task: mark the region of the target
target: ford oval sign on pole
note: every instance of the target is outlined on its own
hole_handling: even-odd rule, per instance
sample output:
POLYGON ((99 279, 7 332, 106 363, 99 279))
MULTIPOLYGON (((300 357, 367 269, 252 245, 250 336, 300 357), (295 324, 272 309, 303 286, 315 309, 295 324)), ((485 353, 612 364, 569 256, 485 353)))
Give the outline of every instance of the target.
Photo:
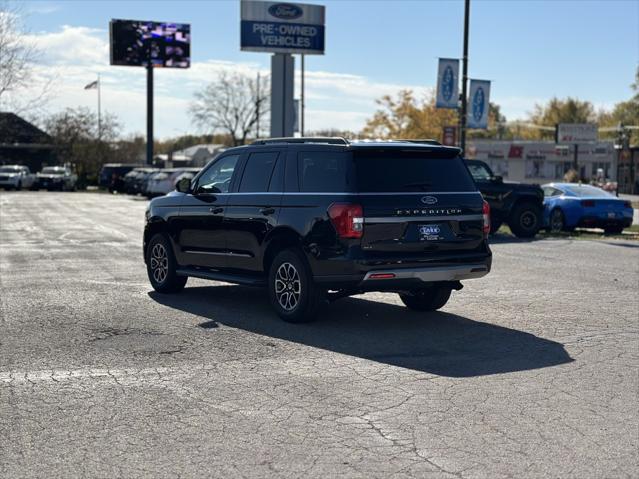
POLYGON ((490 81, 480 80, 475 80, 471 79, 469 92, 468 105, 467 125, 469 128, 480 129, 486 129, 488 125, 489 105, 490 81))
POLYGON ((241 0, 241 50, 278 53, 323 54, 325 47, 325 7, 320 5, 298 4, 278 2, 266 2, 250 0, 241 0))
POLYGON ((454 109, 458 108, 459 92, 459 59, 439 58, 436 104, 436 108, 447 108, 454 109))

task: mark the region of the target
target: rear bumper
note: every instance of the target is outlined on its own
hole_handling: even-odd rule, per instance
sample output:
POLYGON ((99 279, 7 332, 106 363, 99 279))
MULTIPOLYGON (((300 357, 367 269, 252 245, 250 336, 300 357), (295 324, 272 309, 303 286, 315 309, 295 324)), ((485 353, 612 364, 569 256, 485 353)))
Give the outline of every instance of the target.
POLYGON ((422 288, 428 283, 456 282, 463 280, 479 278, 487 275, 491 271, 492 256, 488 255, 483 260, 465 264, 454 264, 413 267, 404 268, 386 265, 385 267, 373 268, 364 273, 347 275, 315 276, 314 280, 325 288, 337 290, 345 289, 364 292, 369 291, 404 291, 422 288))
POLYGON ((582 217, 579 221, 576 226, 578 227, 595 228, 599 228, 604 229, 608 227, 622 227, 626 228, 632 225, 633 217, 624 216, 624 217, 611 218, 591 217, 582 217))
POLYGON ((471 265, 467 265, 440 267, 417 268, 405 269, 394 269, 370 271, 365 276, 362 282, 386 282, 393 279, 399 280, 414 279, 424 282, 456 281, 483 277, 488 274, 490 269, 488 265, 484 264, 475 264, 471 265), (378 279, 379 275, 385 276, 387 279, 378 279))

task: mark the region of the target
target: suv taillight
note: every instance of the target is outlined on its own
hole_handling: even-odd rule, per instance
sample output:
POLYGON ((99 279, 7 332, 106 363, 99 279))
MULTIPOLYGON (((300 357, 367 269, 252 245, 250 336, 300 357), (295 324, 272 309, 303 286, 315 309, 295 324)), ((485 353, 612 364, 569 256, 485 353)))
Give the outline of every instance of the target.
POLYGON ((483 201, 482 211, 483 221, 483 232, 486 237, 490 232, 491 225, 490 216, 490 208, 489 204, 485 201, 483 201))
POLYGON ((336 230, 339 237, 344 238, 361 238, 363 234, 364 221, 363 214, 363 209, 361 205, 357 204, 333 203, 328 209, 328 214, 332 223, 336 230))

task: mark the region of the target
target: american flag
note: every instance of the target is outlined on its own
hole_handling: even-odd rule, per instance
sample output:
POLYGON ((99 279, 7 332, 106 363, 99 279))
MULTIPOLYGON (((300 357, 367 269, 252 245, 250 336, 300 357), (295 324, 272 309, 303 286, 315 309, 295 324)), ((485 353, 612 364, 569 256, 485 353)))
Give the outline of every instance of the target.
POLYGON ((98 80, 97 80, 88 84, 83 88, 86 90, 93 89, 97 89, 98 87, 98 80))

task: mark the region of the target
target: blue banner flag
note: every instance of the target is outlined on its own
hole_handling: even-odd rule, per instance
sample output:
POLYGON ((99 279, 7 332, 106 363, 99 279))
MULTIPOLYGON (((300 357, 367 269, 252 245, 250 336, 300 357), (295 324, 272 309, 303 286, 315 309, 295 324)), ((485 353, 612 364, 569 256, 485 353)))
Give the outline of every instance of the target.
POLYGON ((454 109, 458 108, 459 92, 459 59, 439 58, 436 104, 436 108, 445 108, 454 109))
POLYGON ((487 129, 488 125, 490 86, 490 81, 482 80, 472 80, 471 78, 469 91, 468 104, 467 127, 475 129, 487 129))

